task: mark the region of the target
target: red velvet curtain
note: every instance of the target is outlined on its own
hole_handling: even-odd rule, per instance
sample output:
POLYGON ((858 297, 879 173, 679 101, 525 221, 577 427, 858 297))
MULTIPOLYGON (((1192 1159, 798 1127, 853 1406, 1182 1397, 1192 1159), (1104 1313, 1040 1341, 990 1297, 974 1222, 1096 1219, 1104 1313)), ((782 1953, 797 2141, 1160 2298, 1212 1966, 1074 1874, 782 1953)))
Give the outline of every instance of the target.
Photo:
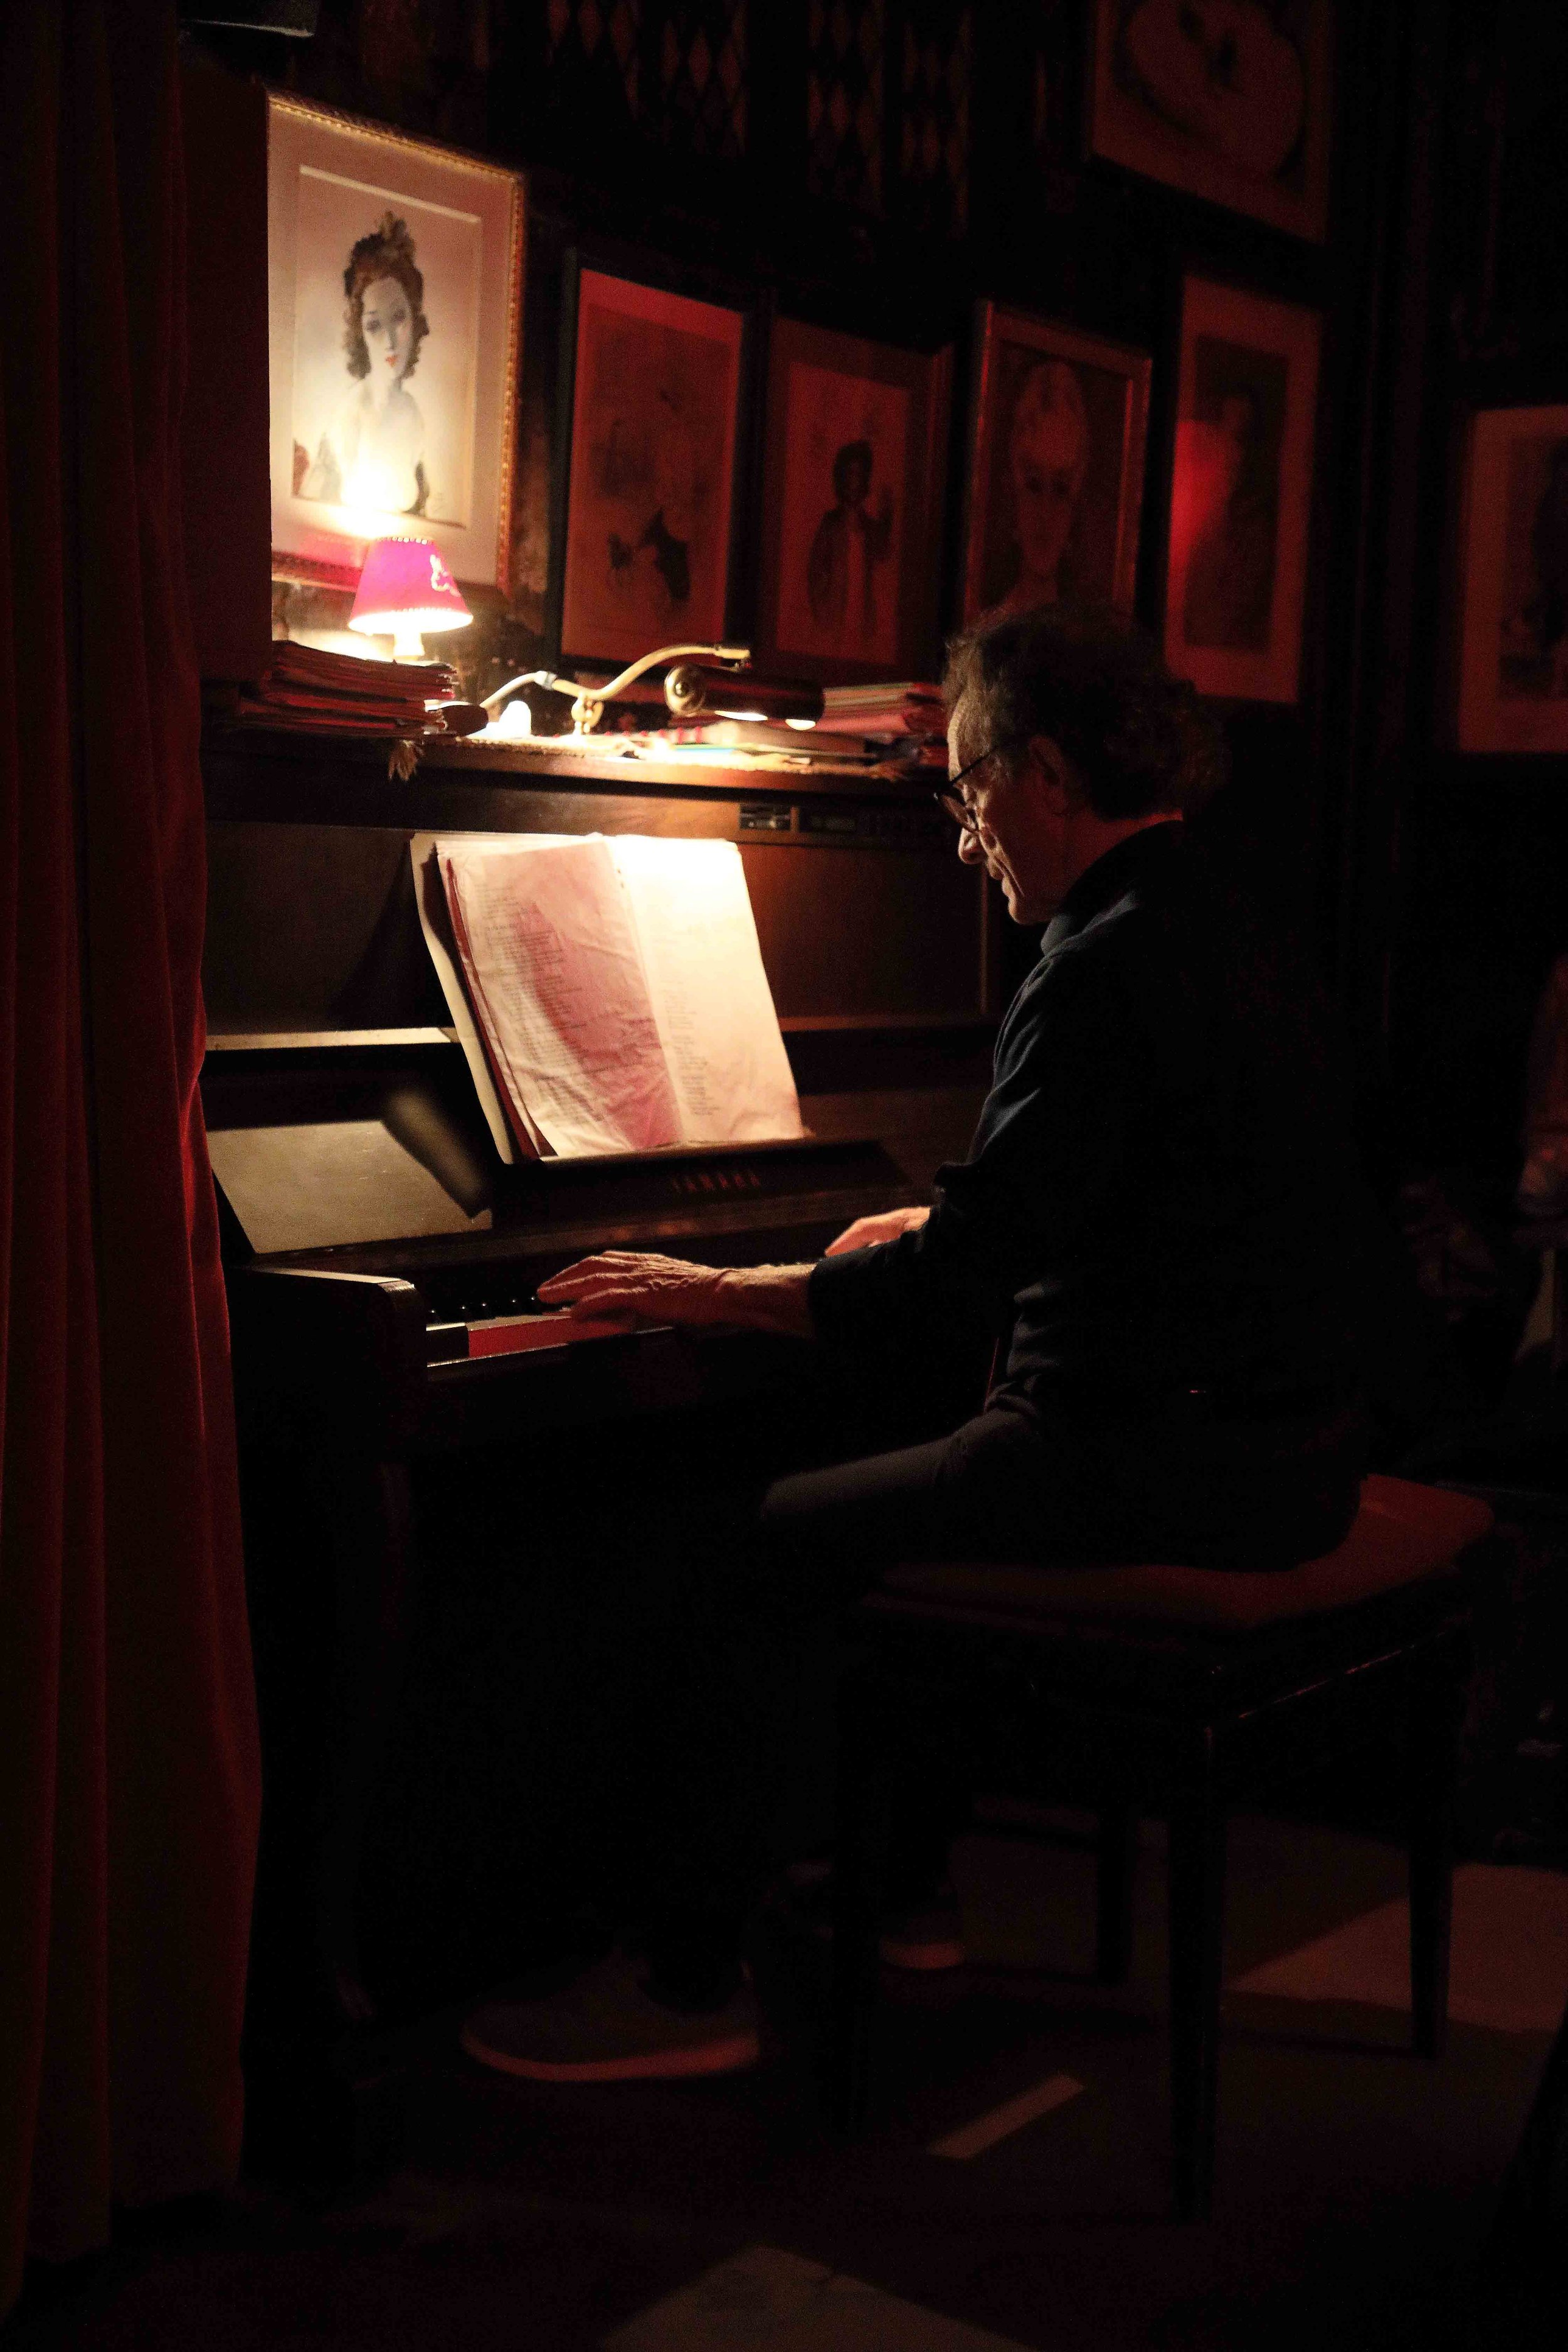
POLYGON ((252 1685, 242 1585, 226 1331, 213 1195, 196 1085, 205 1041, 198 971, 205 897, 198 692, 184 597, 176 448, 184 319, 178 89, 173 0, 12 0, 0 9, 0 212, 8 231, 0 325, 0 2311, 14 2298, 25 2248, 58 2260, 104 2240, 111 2209, 216 2188, 234 2176, 241 2121, 238 2043, 258 1790, 252 1685))

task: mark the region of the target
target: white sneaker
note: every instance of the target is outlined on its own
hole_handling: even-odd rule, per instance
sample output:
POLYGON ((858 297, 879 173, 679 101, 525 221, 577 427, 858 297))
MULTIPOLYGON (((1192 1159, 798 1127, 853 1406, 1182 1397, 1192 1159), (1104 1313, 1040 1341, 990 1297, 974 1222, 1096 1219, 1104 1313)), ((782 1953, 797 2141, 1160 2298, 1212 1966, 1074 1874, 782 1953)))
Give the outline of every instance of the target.
POLYGON ((504 2073, 531 2079, 564 2083, 589 2083, 695 2076, 745 2069, 756 2063, 760 2054, 756 2006, 749 1983, 742 1983, 721 2010, 683 2012, 655 2000, 646 1989, 646 1965, 616 1951, 557 1993, 535 2000, 490 2002, 475 2011, 461 2027, 460 2044, 477 2062, 504 2073))

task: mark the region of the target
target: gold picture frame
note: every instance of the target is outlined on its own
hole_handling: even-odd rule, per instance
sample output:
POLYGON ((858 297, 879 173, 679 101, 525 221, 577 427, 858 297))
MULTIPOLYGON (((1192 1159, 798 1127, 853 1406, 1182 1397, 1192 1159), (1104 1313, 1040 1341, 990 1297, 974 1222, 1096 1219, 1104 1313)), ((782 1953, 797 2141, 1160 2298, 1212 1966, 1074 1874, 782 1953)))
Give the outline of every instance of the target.
POLYGON ((268 289, 273 576, 352 586, 372 539, 411 532, 432 541, 458 581, 509 592, 513 461, 525 226, 524 183, 515 172, 276 91, 268 96, 268 289))

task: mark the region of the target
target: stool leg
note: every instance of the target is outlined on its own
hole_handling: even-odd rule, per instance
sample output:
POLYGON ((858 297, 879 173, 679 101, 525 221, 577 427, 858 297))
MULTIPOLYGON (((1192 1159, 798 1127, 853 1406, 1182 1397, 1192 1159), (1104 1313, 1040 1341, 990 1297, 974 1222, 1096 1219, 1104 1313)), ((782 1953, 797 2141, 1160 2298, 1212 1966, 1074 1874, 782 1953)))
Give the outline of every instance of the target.
POLYGON ((1130 1969, 1131 1953, 1131 1909, 1138 1823, 1136 1810, 1125 1804, 1109 1805, 1100 1811, 1097 1842, 1097 1913, 1095 1973, 1099 1981, 1109 1986, 1124 1984, 1130 1969))
POLYGON ((1409 1895, 1413 2047, 1417 2054, 1435 2059, 1443 2053, 1447 2014, 1458 1753, 1463 1659, 1452 1643, 1443 1652, 1440 1668, 1418 1667, 1410 1695, 1405 1756, 1409 1832, 1409 1895))
POLYGON ((893 1769, 883 1696, 872 1675, 849 1672, 840 1685, 833 1910, 834 1953, 826 2057, 826 2095, 830 2120, 839 2131, 855 2132, 863 2126, 869 2099, 870 2032, 878 1975, 878 1937, 890 1834, 893 1769))
POLYGON ((1213 2201, 1226 1827, 1224 1809, 1213 1782, 1212 1760, 1205 1752, 1201 1778, 1175 1798, 1170 1812, 1169 1905, 1172 2118, 1175 2204, 1178 2219, 1207 2220, 1213 2201))

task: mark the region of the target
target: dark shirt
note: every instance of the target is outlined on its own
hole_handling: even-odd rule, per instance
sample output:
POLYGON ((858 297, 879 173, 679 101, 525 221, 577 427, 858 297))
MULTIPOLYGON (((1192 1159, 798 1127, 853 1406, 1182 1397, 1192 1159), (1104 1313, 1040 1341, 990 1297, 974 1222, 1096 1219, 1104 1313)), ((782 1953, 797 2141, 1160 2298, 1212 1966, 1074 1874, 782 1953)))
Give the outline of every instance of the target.
POLYGON ((929 1223, 892 1242, 818 1262, 808 1294, 817 1333, 829 1343, 919 1346, 965 1306, 1010 1339, 1004 1388, 1094 1410, 1143 1409, 1167 1392, 1208 1388, 1219 1410, 1352 1391, 1358 1373, 1354 1275, 1364 1212, 1337 1070, 1327 1048, 1312 977, 1184 825, 1149 827, 1119 845, 1079 877, 1045 933, 1040 959, 1005 1016, 991 1087, 966 1161, 941 1169, 929 1223))

